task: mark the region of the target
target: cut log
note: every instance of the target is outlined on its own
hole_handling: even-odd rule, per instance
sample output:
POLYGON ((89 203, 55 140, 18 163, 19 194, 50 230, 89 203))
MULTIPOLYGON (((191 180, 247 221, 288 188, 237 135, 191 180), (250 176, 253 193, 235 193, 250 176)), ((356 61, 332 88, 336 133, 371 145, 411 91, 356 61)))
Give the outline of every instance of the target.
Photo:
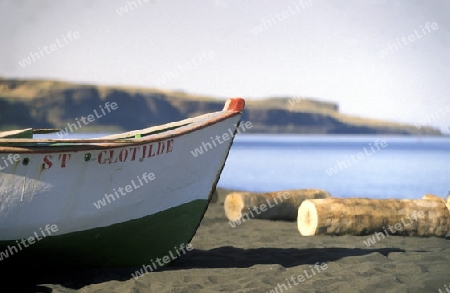
POLYGON ((227 218, 231 221, 238 221, 241 219, 252 219, 250 218, 277 220, 295 221, 297 218, 298 209, 304 199, 330 198, 332 196, 327 192, 322 190, 312 189, 302 189, 298 190, 287 190, 264 193, 246 192, 234 192, 227 195, 224 202, 224 208, 227 218))
POLYGON ((386 234, 386 236, 395 235, 422 236, 435 236, 444 237, 450 229, 450 215, 445 203, 438 200, 418 199, 419 200, 385 199, 347 198, 329 198, 327 199, 317 199, 305 200, 298 209, 298 215, 297 224, 300 234, 304 236, 323 235, 366 235, 378 232, 386 234))
POLYGON ((432 200, 436 200, 440 201, 445 202, 445 199, 436 195, 430 194, 425 194, 423 197, 423 199, 432 200))
POLYGON ((445 199, 436 195, 430 194, 425 194, 422 199, 435 200, 441 201, 445 203, 447 208, 449 209, 449 213, 450 211, 450 196, 447 197, 447 201, 445 201, 445 199))

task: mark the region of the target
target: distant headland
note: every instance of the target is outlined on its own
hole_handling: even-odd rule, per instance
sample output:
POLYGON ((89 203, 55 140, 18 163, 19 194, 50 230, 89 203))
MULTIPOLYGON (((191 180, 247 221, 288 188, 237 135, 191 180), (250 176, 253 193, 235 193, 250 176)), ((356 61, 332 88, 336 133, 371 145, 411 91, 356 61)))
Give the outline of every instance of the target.
MULTIPOLYGON (((42 80, 8 79, 0 78, 0 130, 8 130, 22 128, 64 128, 69 124, 96 111, 107 102, 117 103, 117 110, 94 121, 83 128, 83 132, 92 132, 96 131, 107 132, 126 131, 171 122, 222 109, 225 100, 212 97, 192 95, 182 92, 134 87, 89 85, 50 80, 42 80)), ((253 126, 247 133, 310 134, 384 134, 407 135, 441 135, 440 130, 429 127, 418 128, 412 125, 356 117, 340 113, 337 103, 319 101, 310 98, 296 97, 275 97, 264 99, 253 100, 247 98, 242 120, 251 121, 253 126)))

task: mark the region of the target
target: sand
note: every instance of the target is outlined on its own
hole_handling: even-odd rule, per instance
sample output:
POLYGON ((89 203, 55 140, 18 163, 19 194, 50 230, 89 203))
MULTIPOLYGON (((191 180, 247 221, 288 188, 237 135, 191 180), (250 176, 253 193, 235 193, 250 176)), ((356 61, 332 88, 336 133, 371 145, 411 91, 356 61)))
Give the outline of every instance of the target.
POLYGON ((368 247, 364 243, 368 236, 322 236, 304 237, 299 234, 295 222, 273 221, 252 219, 232 228, 225 216, 223 203, 227 190, 220 189, 218 200, 210 205, 203 221, 191 243, 194 248, 168 266, 156 272, 148 273, 135 280, 131 275, 139 268, 92 269, 72 271, 56 270, 28 270, 24 268, 10 272, 18 276, 20 282, 13 281, 5 273, 1 273, 2 287, 1 292, 145 292, 334 292, 438 292, 446 292, 445 286, 450 287, 450 233, 444 238, 432 237, 428 238, 391 236, 380 240, 368 247), (7 284, 8 280, 12 285, 10 290, 7 284))

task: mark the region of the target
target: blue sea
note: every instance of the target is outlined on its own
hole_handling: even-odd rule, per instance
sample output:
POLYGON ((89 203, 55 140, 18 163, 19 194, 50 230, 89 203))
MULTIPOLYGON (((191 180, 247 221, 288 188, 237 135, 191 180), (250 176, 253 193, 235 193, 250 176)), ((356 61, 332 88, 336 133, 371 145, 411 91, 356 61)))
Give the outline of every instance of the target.
POLYGON ((317 188, 326 190, 336 197, 401 198, 417 199, 428 193, 445 197, 450 190, 450 137, 367 136, 322 135, 237 135, 231 150, 219 182, 218 187, 262 192, 289 189, 317 188), (335 172, 329 171, 334 167, 335 172))
MULTIPOLYGON (((290 189, 316 188, 326 190, 336 197, 401 198, 417 199, 428 193, 446 197, 450 189, 450 137, 431 137, 336 135, 264 135, 238 134, 235 139, 219 181, 218 187, 241 190, 263 192, 290 189)), ((108 133, 82 134, 70 134, 70 138, 99 137, 108 133)), ((40 137, 57 138, 55 134, 40 137)))

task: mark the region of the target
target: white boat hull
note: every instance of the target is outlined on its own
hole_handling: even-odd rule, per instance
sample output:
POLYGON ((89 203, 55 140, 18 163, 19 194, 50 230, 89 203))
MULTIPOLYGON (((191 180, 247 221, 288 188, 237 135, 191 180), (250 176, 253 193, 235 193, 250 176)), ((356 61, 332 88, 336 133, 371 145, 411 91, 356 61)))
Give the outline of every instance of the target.
MULTIPOLYGON (((221 173, 240 117, 240 112, 221 120, 183 133, 183 127, 173 130, 174 135, 159 135, 161 138, 134 144, 97 148, 90 144, 87 149, 70 150, 68 147, 61 151, 52 151, 50 147, 43 151, 17 153, 21 159, 0 172, 0 254, 2 247, 5 251, 19 239, 27 239, 36 235, 43 237, 42 243, 54 239, 58 250, 73 246, 68 241, 75 241, 88 235, 85 245, 98 246, 88 254, 98 253, 105 241, 115 241, 108 237, 95 244, 95 233, 110 233, 116 237, 121 237, 107 230, 112 227, 118 231, 130 223, 134 223, 132 230, 139 230, 139 221, 145 219, 146 226, 154 226, 149 232, 144 227, 142 237, 153 238, 157 237, 162 238, 158 233, 169 231, 171 235, 154 249, 145 254, 148 259, 160 254, 171 245, 180 245, 181 240, 188 242, 192 237, 202 218, 221 173), (177 207, 183 207, 181 220, 190 224, 186 227, 175 219, 167 219, 163 212, 170 211, 170 217, 177 216, 177 207), (148 219, 155 215, 167 223, 148 223, 148 219), (214 140, 217 135, 222 137, 226 133, 229 140, 214 140), (49 233, 44 228, 49 226, 58 227, 49 233), (195 153, 195 149, 202 147, 203 154, 195 153), (188 212, 192 203, 193 214, 188 212)), ((116 260, 110 256, 92 261, 86 259, 82 262, 96 266, 109 265, 135 265, 142 256, 138 256, 128 259, 116 260)), ((26 251, 32 252, 34 245, 38 250, 38 245, 32 244, 17 253, 13 250, 7 258, 12 260, 20 254, 27 255, 26 251)), ((56 245, 49 245, 43 250, 50 250, 56 245)), ((77 258, 88 258, 78 254, 77 258)), ((131 248, 136 243, 130 243, 131 248)))

